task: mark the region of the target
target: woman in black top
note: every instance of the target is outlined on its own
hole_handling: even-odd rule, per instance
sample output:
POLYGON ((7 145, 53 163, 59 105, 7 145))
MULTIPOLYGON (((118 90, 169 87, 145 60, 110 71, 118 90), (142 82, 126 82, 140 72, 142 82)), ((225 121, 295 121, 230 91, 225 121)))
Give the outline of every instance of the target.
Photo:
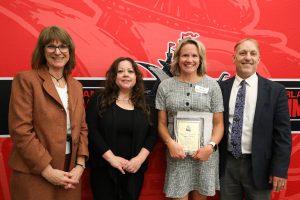
POLYGON ((121 57, 114 61, 106 74, 106 80, 105 87, 103 91, 92 96, 87 107, 87 120, 89 131, 89 146, 90 154, 89 165, 91 168, 91 186, 93 194, 95 200, 138 200, 143 182, 144 173, 147 166, 146 160, 156 141, 156 129, 150 119, 150 110, 145 98, 143 81, 142 76, 135 62, 130 58, 125 58, 121 57))

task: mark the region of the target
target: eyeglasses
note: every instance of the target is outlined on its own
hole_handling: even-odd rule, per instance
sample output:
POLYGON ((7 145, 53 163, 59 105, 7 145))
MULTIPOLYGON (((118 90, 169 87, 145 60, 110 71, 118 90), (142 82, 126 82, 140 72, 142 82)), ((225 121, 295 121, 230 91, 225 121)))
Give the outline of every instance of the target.
POLYGON ((65 44, 62 44, 57 46, 50 44, 48 45, 46 45, 45 48, 47 52, 51 53, 55 52, 57 48, 59 49, 61 53, 67 53, 69 50, 69 46, 65 44))

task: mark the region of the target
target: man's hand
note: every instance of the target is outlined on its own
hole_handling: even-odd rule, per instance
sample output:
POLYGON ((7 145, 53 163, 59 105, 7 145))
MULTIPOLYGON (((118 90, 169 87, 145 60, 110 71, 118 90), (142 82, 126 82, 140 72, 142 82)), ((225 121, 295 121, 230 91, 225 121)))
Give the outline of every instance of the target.
POLYGON ((287 183, 287 179, 274 176, 270 176, 269 179, 269 183, 272 183, 273 185, 273 190, 274 192, 278 192, 282 190, 285 190, 286 188, 287 183))

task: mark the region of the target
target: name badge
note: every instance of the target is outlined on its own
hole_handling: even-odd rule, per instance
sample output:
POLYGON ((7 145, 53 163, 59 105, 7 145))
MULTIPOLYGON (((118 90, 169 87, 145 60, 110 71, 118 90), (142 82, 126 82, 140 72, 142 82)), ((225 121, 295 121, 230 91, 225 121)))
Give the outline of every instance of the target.
POLYGON ((196 93, 200 93, 207 94, 209 90, 209 88, 201 87, 203 86, 196 85, 195 87, 195 91, 196 93))

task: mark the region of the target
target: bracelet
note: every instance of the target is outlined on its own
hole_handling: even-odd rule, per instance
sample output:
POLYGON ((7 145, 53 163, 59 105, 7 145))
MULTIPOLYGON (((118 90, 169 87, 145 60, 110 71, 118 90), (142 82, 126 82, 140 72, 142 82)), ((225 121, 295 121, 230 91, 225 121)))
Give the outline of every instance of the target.
POLYGON ((76 164, 77 166, 81 166, 84 170, 86 168, 85 165, 77 163, 76 164))

